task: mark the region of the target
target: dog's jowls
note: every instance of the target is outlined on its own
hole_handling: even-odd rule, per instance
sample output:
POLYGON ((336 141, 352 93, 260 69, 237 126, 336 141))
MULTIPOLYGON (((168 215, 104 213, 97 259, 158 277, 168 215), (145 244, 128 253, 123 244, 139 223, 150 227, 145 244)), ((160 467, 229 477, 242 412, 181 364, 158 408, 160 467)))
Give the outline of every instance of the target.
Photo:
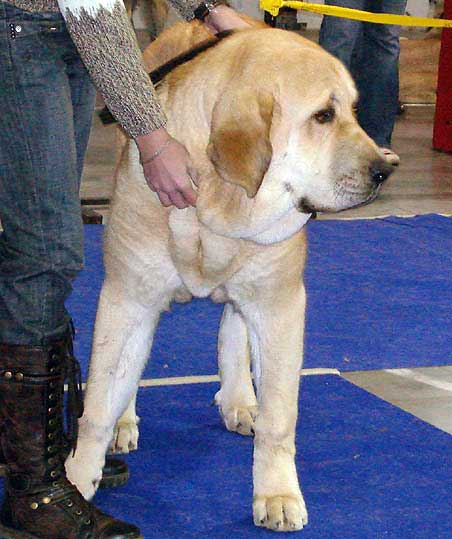
POLYGON ((254 523, 276 530, 300 530, 307 522, 307 512, 299 486, 294 458, 299 378, 302 362, 304 321, 306 300, 302 278, 306 252, 305 225, 311 211, 337 212, 372 200, 391 171, 376 146, 357 124, 352 110, 358 94, 345 67, 314 44, 294 34, 274 29, 252 29, 238 32, 171 73, 158 90, 168 117, 168 131, 187 147, 200 174, 198 207, 182 210, 163 208, 145 183, 136 146, 129 142, 118 170, 117 184, 105 241, 105 277, 96 322, 92 360, 77 451, 67 462, 68 476, 88 499, 94 494, 101 477, 104 456, 113 438, 116 449, 136 448, 138 434, 134 400, 140 375, 147 359, 160 313, 174 300, 209 296, 225 305, 219 336, 218 356, 221 387, 215 398, 227 429, 244 434, 254 434, 254 523))

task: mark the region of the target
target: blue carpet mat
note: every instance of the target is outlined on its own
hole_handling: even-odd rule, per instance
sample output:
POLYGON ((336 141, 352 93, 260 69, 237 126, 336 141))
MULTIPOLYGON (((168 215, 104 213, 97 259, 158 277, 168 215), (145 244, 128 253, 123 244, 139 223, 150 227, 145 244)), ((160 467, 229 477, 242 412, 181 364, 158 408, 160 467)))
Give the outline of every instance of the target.
MULTIPOLYGON (((380 400, 337 376, 303 377, 300 400, 300 415, 297 433, 297 462, 310 520, 305 530, 286 536, 307 539, 448 539, 452 536, 451 503, 452 481, 452 437, 380 400)), ((218 384, 204 384, 140 389, 138 405, 141 435, 139 451, 130 454, 131 479, 127 485, 116 490, 100 491, 95 500, 102 508, 139 525, 146 539, 253 539, 276 538, 276 533, 253 527, 251 512, 252 484, 252 439, 228 432, 222 427, 216 407, 209 406, 218 384)))
MULTIPOLYGON (((300 400, 300 414, 297 432, 297 463, 310 520, 306 529, 286 537, 305 539, 450 539, 452 532, 452 474, 452 437, 365 392, 337 376, 303 377, 300 400)), ((141 417, 139 450, 127 458, 131 471, 131 480, 123 488, 98 491, 94 502, 102 509, 140 526, 146 539, 268 539, 277 537, 274 532, 254 527, 251 514, 252 482, 252 439, 228 432, 222 427, 216 407, 209 406, 218 384, 204 384, 140 389, 137 411, 141 417)))
MULTIPOLYGON (((308 225, 309 253, 306 275, 308 302, 304 367, 336 368, 344 371, 355 370, 444 365, 450 364, 452 357, 452 318, 449 313, 452 302, 452 219, 435 215, 410 218, 389 218, 373 220, 335 221, 313 221, 308 225)), ((216 338, 222 307, 207 300, 196 300, 186 305, 175 304, 171 312, 163 314, 155 339, 152 356, 145 373, 145 377, 158 377, 209 374, 216 374, 216 338)), ((74 293, 68 304, 78 330, 76 349, 85 373, 88 359, 97 300, 102 280, 101 239, 103 227, 98 225, 86 225, 86 269, 77 280, 74 293)))

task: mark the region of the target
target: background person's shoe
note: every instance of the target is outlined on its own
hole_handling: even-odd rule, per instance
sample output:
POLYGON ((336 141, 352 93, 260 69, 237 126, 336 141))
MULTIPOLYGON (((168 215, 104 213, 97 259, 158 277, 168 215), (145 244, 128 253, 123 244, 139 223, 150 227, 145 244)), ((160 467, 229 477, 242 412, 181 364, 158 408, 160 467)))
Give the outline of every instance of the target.
POLYGON ((382 153, 386 161, 393 166, 398 166, 400 163, 400 157, 394 152, 389 148, 387 148, 381 147, 380 150, 382 153))

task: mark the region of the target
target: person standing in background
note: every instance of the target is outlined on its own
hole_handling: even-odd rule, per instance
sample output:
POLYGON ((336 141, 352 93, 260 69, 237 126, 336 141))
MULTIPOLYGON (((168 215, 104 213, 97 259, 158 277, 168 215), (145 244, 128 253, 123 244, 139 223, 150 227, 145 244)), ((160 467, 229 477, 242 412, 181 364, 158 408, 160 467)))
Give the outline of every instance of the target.
MULTIPOLYGON (((391 149, 391 138, 398 109, 399 79, 400 27, 396 25, 370 23, 330 16, 323 16, 318 43, 326 50, 341 60, 350 71, 357 85, 359 96, 357 114, 360 125, 381 149, 387 160, 394 165, 399 165, 400 159, 391 149)), ((406 7, 406 0, 326 0, 325 4, 379 13, 404 15, 406 7)))

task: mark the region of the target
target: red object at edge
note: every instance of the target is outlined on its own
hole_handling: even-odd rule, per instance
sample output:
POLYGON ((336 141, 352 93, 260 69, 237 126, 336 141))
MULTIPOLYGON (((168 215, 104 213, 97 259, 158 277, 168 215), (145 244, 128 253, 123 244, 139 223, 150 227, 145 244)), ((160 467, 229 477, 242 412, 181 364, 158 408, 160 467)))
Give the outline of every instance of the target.
MULTIPOLYGON (((433 134, 433 149, 441 150, 452 153, 452 28, 443 28, 442 33, 441 48, 439 62, 437 94, 433 134)), ((445 0, 444 19, 452 19, 452 0, 445 0)))

